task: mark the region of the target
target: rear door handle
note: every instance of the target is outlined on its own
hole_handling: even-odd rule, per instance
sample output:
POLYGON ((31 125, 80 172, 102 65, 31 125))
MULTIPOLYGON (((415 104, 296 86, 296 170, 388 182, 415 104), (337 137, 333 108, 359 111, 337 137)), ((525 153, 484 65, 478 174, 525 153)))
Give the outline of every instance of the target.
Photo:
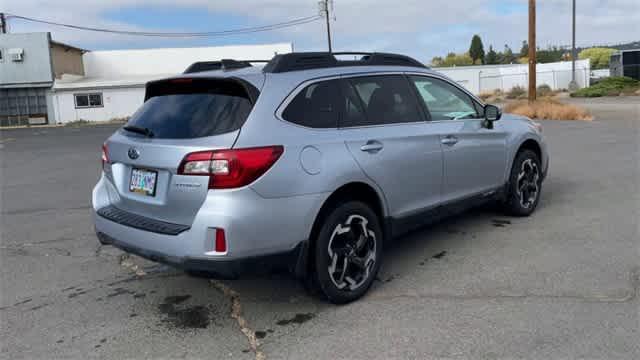
POLYGON ((451 146, 455 145, 458 141, 458 138, 452 135, 449 135, 441 139, 441 143, 447 145, 451 146))
POLYGON ((366 144, 361 146, 360 150, 364 152, 375 153, 383 149, 383 147, 384 147, 382 143, 376 140, 368 140, 366 144))

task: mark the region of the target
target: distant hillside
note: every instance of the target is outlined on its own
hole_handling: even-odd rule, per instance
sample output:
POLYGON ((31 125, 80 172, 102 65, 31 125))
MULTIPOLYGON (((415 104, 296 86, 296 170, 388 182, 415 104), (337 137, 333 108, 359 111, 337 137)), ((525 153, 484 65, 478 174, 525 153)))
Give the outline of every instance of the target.
POLYGON ((585 49, 594 48, 611 48, 619 50, 640 49, 640 41, 634 41, 632 42, 613 45, 599 45, 584 47, 578 47, 577 50, 579 52, 585 49))
POLYGON ((614 46, 611 47, 614 48, 618 50, 640 49, 640 41, 635 41, 633 42, 627 43, 614 46))

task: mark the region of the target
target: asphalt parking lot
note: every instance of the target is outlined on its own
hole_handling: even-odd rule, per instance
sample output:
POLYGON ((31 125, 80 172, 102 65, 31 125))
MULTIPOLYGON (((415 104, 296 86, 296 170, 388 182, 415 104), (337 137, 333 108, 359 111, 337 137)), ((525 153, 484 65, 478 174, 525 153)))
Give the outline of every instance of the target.
POLYGON ((1 279, 0 314, 0 358, 50 359, 55 358, 158 358, 237 359, 436 358, 459 359, 636 359, 640 358, 640 190, 640 101, 636 98, 590 100, 586 105, 595 113, 593 122, 546 121, 542 122, 553 159, 537 213, 528 218, 508 218, 491 209, 479 209, 412 234, 395 242, 388 250, 379 280, 364 299, 346 306, 333 306, 308 296, 298 283, 284 274, 269 274, 259 278, 212 283, 99 245, 93 232, 90 211, 90 192, 99 175, 101 143, 116 127, 100 126, 2 130, 0 140, 1 223, 0 264, 1 279))

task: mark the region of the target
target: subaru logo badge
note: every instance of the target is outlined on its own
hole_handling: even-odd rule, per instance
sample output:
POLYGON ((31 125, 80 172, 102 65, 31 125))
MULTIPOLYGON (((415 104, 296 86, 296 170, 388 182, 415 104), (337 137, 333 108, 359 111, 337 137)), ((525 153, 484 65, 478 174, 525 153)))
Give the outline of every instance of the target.
POLYGON ((140 155, 139 151, 136 148, 132 147, 128 149, 128 157, 133 160, 137 159, 140 155))

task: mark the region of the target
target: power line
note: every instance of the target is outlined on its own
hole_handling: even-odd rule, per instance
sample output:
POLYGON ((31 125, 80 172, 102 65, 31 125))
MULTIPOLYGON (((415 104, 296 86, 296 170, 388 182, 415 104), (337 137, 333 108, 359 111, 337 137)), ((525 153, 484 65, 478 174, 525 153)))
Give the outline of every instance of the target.
POLYGON ((226 36, 275 30, 305 24, 319 20, 323 17, 317 15, 295 19, 284 22, 255 27, 250 27, 219 31, 203 32, 150 32, 130 31, 113 29, 82 26, 39 19, 12 14, 6 14, 6 19, 12 18, 39 23, 79 30, 137 36, 162 37, 177 37, 181 38, 190 37, 207 37, 226 36))

